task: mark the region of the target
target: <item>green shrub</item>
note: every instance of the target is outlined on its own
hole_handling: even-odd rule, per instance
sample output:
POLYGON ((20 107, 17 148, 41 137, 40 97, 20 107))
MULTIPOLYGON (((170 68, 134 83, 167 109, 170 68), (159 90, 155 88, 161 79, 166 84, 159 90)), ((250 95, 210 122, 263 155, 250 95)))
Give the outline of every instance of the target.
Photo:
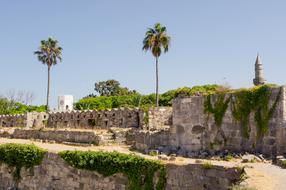
POLYGON ((84 169, 88 170, 95 171, 105 176, 110 176, 117 173, 122 173, 128 176, 129 182, 129 188, 137 190, 142 189, 150 190, 153 189, 153 177, 156 171, 160 172, 159 182, 156 185, 156 189, 160 190, 165 188, 166 178, 166 170, 164 165, 158 161, 149 160, 141 157, 129 154, 124 154, 116 152, 106 152, 98 151, 100 152, 88 151, 63 151, 58 154, 70 165, 76 168, 80 169, 84 169))
POLYGON ((206 161, 202 163, 202 167, 205 169, 211 169, 215 166, 209 161, 206 161))
POLYGON ((23 114, 29 112, 45 112, 46 110, 46 106, 37 106, 27 105, 20 103, 8 100, 9 99, 4 98, 0 98, 0 115, 10 114, 12 115, 19 114, 23 114))
POLYGON ((15 167, 14 178, 17 182, 20 178, 20 174, 21 168, 30 168, 41 163, 44 156, 46 152, 45 150, 30 144, 21 144, 7 143, 9 144, 4 144, 0 145, 0 163, 4 163, 11 167, 15 167))

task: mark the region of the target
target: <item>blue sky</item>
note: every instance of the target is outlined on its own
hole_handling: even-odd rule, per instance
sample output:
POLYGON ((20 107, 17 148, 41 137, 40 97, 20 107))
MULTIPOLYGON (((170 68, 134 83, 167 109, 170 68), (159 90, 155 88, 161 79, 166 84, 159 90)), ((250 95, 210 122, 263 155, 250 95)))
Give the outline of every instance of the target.
POLYGON ((142 42, 146 29, 159 22, 166 26, 172 39, 169 52, 160 56, 160 93, 179 87, 215 83, 222 84, 226 82, 234 88, 251 86, 254 73, 254 64, 257 52, 259 52, 264 66, 266 79, 270 83, 285 84, 286 58, 286 1, 252 0, 215 0, 184 0, 177 1, 165 0, 103 0, 51 0, 47 1, 41 0, 7 0, 0 3, 0 87, 0 92, 5 93, 11 89, 32 91, 36 94, 35 104, 44 104, 46 93, 47 67, 38 62, 33 52, 38 48, 40 40, 46 39, 50 36, 57 38, 63 48, 63 62, 52 68, 51 98, 53 106, 56 106, 57 95, 64 94, 72 94, 78 99, 94 91, 94 82, 110 79, 116 79, 123 85, 131 89, 135 89, 142 93, 151 93, 155 91, 155 68, 154 59, 151 54, 142 52, 142 42))

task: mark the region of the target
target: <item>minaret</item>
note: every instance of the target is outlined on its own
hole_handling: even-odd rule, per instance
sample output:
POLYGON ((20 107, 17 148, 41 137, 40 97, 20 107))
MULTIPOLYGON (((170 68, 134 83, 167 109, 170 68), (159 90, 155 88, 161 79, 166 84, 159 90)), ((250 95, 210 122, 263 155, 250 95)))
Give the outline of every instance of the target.
POLYGON ((255 64, 255 78, 253 80, 254 85, 256 86, 265 84, 266 80, 264 78, 263 68, 262 63, 261 63, 259 54, 257 54, 257 56, 255 64))

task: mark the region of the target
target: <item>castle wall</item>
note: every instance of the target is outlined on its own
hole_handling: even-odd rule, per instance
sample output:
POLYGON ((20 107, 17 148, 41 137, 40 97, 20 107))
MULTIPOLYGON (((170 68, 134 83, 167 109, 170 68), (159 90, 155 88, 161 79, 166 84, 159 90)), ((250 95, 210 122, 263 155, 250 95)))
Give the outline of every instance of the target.
MULTIPOLYGON (((185 98, 178 98, 174 100, 173 107, 173 124, 170 130, 170 145, 184 149, 188 151, 205 149, 203 150, 217 150, 246 151, 257 151, 266 155, 279 154, 286 152, 285 145, 286 138, 285 127, 285 88, 283 88, 279 102, 273 115, 269 122, 269 129, 267 134, 265 134, 263 138, 257 138, 257 130, 253 112, 250 116, 249 126, 250 126, 249 138, 246 138, 242 133, 242 128, 240 123, 233 118, 230 103, 223 118, 222 126, 216 126, 213 116, 204 112, 204 108, 205 96, 201 96, 185 98)), ((270 105, 273 105, 280 90, 279 88, 273 88, 270 100, 270 105)))
POLYGON ((155 108, 150 108, 148 112, 148 127, 150 130, 153 129, 157 129, 164 128, 167 126, 171 126, 172 124, 172 107, 153 107, 155 108))
POLYGON ((144 112, 139 109, 119 108, 121 109, 116 109, 100 111, 94 110, 81 111, 63 112, 50 113, 49 116, 48 123, 47 127, 52 128, 66 128, 99 129, 107 129, 112 127, 127 128, 138 128, 143 126, 143 122, 144 112))
POLYGON ((64 112, 40 113, 33 112, 20 115, 0 115, 0 127, 37 127, 60 128, 65 128, 88 129, 108 129, 112 127, 127 128, 142 128, 144 124, 144 112, 139 109, 135 109, 121 108, 119 109, 106 110, 100 111, 94 110, 80 111, 64 112))
MULTIPOLYGON (((261 153, 267 156, 286 153, 286 115, 285 111, 286 106, 285 93, 285 88, 283 88, 278 104, 272 118, 269 120, 268 131, 262 138, 257 138, 257 130, 254 117, 254 113, 250 113, 249 124, 250 131, 248 139, 243 134, 241 124, 233 118, 231 107, 230 103, 223 118, 221 127, 216 125, 212 114, 204 113, 206 96, 180 97, 173 100, 172 125, 168 128, 163 130, 151 131, 145 130, 135 133, 135 149, 146 152, 151 149, 157 149, 160 151, 168 153, 178 153, 181 155, 190 156, 197 151, 206 151, 210 153, 227 150, 230 151, 239 152, 244 151, 261 153)), ((279 88, 273 88, 269 103, 272 106, 280 90, 279 88)), ((227 98, 231 95, 229 94, 224 98, 227 98)))
MULTIPOLYGON (((70 189, 87 190, 94 189, 98 190, 102 189, 107 190, 123 190, 128 189, 128 178, 124 175, 120 173, 107 177, 105 177, 97 172, 84 170, 75 169, 67 164, 55 153, 47 153, 42 162, 42 164, 31 169, 21 169, 21 179, 18 185, 18 189, 33 190, 46 189, 61 190, 70 189)), ((191 189, 202 190, 218 190, 216 189, 224 190, 228 189, 232 184, 240 179, 241 171, 239 171, 234 168, 226 168, 222 166, 215 166, 215 165, 208 169, 204 168, 201 164, 187 164, 185 165, 167 164, 167 173, 166 190, 187 190, 191 189)), ((13 174, 12 169, 4 164, 0 164, 0 190, 12 189, 14 187, 13 174)), ((154 177, 154 182, 156 182, 158 178, 154 177)))

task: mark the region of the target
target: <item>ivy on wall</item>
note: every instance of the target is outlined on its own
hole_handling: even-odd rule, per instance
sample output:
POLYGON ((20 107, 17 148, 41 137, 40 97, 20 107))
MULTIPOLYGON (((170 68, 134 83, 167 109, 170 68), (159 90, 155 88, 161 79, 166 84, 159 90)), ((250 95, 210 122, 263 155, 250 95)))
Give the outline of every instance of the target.
POLYGON ((30 144, 26 144, 6 143, 8 144, 4 144, 0 145, 0 163, 4 163, 8 165, 10 167, 14 168, 13 176, 17 187, 17 185, 21 178, 20 174, 21 170, 21 168, 31 168, 34 166, 41 164, 41 163, 46 152, 46 150, 40 148, 30 144))
POLYGON ((250 114, 254 112, 254 118, 257 130, 257 138, 261 137, 268 132, 268 127, 270 119, 272 118, 280 99, 282 91, 282 86, 280 89, 272 105, 270 105, 270 99, 272 92, 272 85, 263 85, 248 89, 241 89, 234 91, 230 93, 228 98, 225 99, 226 93, 222 93, 217 95, 208 95, 206 98, 204 108, 205 106, 205 113, 212 114, 214 118, 216 126, 221 126, 223 118, 229 103, 231 104, 231 109, 234 119, 240 123, 242 127, 242 132, 244 137, 249 138, 249 126, 250 114))
POLYGON ((214 118, 216 126, 219 127, 221 126, 222 122, 224 116, 231 98, 230 96, 226 98, 226 94, 220 93, 221 94, 213 95, 208 95, 206 98, 206 100, 204 106, 205 110, 203 111, 206 113, 212 114, 214 118), (212 99, 214 103, 212 105, 212 99))
POLYGON ((165 189, 166 179, 166 167, 161 162, 147 159, 137 156, 129 154, 130 155, 116 152, 104 152, 100 151, 96 152, 92 151, 63 151, 58 154, 70 165, 76 168, 80 169, 84 169, 88 170, 95 171, 105 176, 110 176, 117 173, 122 173, 128 176, 129 182, 129 189, 136 190, 150 190, 154 189, 153 179, 155 172, 159 171, 159 179, 156 185, 155 190, 161 190, 165 189))

